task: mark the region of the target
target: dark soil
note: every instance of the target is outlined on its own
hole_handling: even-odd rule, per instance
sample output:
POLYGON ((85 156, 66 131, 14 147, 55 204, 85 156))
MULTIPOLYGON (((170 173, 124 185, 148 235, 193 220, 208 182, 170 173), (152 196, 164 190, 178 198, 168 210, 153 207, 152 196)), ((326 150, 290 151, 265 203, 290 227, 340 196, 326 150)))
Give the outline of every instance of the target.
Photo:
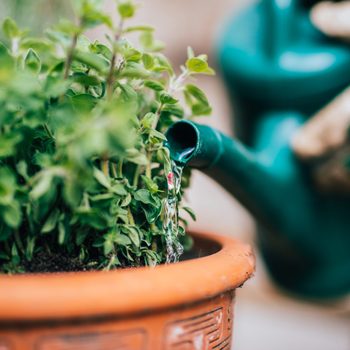
POLYGON ((84 271, 88 271, 96 269, 96 267, 82 263, 79 259, 63 254, 48 253, 43 251, 37 254, 31 261, 24 264, 24 268, 26 272, 31 273, 61 272, 69 272, 84 271))
MULTIPOLYGON (((88 263, 80 261, 78 257, 72 257, 72 256, 62 252, 58 253, 45 251, 41 251, 36 254, 31 261, 23 262, 23 268, 26 273, 44 273, 67 272, 90 271, 97 270, 98 264, 96 260, 93 260, 88 263)), ((214 241, 198 238, 194 240, 194 244, 191 250, 185 253, 181 256, 180 261, 190 260, 216 253, 221 249, 220 245, 214 241)), ((121 266, 118 266, 118 269, 122 269, 129 268, 126 261, 121 261, 121 266)))

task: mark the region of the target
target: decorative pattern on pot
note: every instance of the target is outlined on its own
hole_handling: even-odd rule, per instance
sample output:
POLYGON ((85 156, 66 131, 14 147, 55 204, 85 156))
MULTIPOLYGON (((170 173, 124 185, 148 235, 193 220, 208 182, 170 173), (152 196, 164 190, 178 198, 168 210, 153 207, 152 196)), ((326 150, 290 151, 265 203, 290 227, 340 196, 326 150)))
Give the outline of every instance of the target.
POLYGON ((167 349, 172 350, 182 350, 197 349, 195 350, 224 349, 229 348, 231 336, 231 326, 232 320, 231 315, 221 307, 210 312, 194 316, 188 319, 179 320, 168 326, 166 333, 166 340, 168 345, 167 349))

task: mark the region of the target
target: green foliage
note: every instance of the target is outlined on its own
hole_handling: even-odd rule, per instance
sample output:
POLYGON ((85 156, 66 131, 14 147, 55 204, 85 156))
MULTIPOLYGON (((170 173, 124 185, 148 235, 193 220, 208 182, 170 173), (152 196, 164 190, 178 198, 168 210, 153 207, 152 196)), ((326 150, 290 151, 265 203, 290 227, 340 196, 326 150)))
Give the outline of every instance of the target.
MULTIPOLYGON (((109 269, 121 266, 153 265, 165 261, 166 249, 163 227, 164 205, 168 193, 166 177, 171 168, 169 153, 165 146, 165 130, 176 120, 210 113, 210 106, 205 95, 198 87, 185 83, 194 73, 213 74, 204 55, 195 57, 192 51, 180 75, 176 75, 168 59, 158 51, 162 45, 153 38, 153 29, 147 26, 126 27, 125 22, 134 15, 137 6, 131 1, 117 1, 116 6, 121 22, 116 26, 109 15, 103 11, 103 0, 77 0, 73 3, 77 18, 72 22, 65 20, 48 30, 44 38, 35 38, 19 28, 13 20, 7 18, 2 25, 7 42, 0 46, 0 271, 12 273, 25 271, 27 265, 43 253, 69 256, 80 261, 82 265, 97 269, 109 269), (104 26, 108 32, 108 44, 90 41, 83 33, 94 26, 104 26), (129 32, 139 32, 141 47, 136 47, 126 38, 129 32), (179 101, 182 92, 188 109, 183 108, 179 101)), ((178 195, 180 201, 189 181, 190 172, 185 170, 182 180, 182 189, 178 195)), ((187 246, 188 237, 176 237, 187 246)), ((195 218, 191 209, 185 207, 184 212, 195 218)))
POLYGON ((6 37, 10 39, 13 39, 17 37, 20 37, 21 33, 17 25, 14 21, 14 20, 10 18, 6 18, 3 23, 3 32, 6 37))
POLYGON ((118 5, 118 11, 121 17, 121 18, 125 19, 126 18, 131 18, 134 16, 135 12, 135 5, 130 1, 120 1, 118 5))

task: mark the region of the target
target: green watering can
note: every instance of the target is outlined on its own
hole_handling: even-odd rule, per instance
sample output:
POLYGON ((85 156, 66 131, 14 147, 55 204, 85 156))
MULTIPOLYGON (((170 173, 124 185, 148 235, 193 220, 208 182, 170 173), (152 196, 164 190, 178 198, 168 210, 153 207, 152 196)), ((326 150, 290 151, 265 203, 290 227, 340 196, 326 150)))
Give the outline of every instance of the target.
POLYGON ((257 219, 261 227, 258 234, 258 244, 271 274, 278 284, 289 291, 305 297, 320 298, 331 298, 346 295, 350 292, 350 197, 321 193, 311 181, 310 170, 311 165, 304 164, 295 157, 290 146, 291 137, 304 122, 350 84, 350 48, 321 34, 310 22, 307 5, 294 0, 263 0, 231 20, 226 27, 219 44, 219 59, 222 71, 235 111, 238 138, 243 142, 233 140, 214 129, 187 121, 179 121, 168 130, 167 137, 172 158, 178 163, 199 169, 214 179, 236 197, 257 219))

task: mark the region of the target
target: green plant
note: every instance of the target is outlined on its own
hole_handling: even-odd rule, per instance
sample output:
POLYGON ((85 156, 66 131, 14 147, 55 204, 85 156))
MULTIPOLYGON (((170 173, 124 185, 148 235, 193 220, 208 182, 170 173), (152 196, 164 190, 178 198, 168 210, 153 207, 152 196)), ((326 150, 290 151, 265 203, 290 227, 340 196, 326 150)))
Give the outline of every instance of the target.
MULTIPOLYGON (((166 241, 163 226, 165 201, 171 189, 167 189, 167 176, 173 169, 165 143, 164 132, 173 121, 210 113, 210 106, 204 93, 193 84, 186 84, 186 80, 195 74, 213 74, 205 55, 195 56, 190 48, 187 61, 177 76, 166 57, 160 52, 162 45, 153 38, 153 28, 146 26, 126 26, 127 20, 135 14, 136 6, 130 1, 117 1, 120 22, 115 27, 110 16, 102 11, 103 1, 89 0, 75 0, 74 4, 76 15, 75 23, 64 19, 41 38, 35 38, 19 28, 13 20, 7 18, 3 24, 3 31, 7 39, 6 45, 0 45, 0 270, 9 273, 40 270, 109 269, 120 266, 154 265, 166 261, 166 241), (108 28, 107 43, 92 42, 83 34, 86 30, 99 25, 108 28), (126 38, 131 31, 139 33, 140 48, 136 48, 126 38), (188 112, 184 111, 178 99, 178 92, 183 92, 188 112)), ((182 224, 172 238, 188 246, 183 227, 185 220, 181 219, 182 224)), ((182 177, 182 190, 176 195, 180 201, 189 180, 189 173, 186 169, 182 177)), ((185 208, 192 217, 192 210, 185 208)))

